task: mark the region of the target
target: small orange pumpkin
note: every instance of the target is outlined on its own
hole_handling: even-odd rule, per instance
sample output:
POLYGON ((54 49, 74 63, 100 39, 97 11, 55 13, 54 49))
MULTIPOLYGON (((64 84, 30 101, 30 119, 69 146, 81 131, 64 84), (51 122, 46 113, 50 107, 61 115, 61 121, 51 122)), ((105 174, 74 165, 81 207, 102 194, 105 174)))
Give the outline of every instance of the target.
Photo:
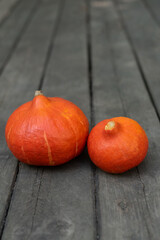
POLYGON ((12 113, 8 120, 6 127, 5 134, 7 143, 9 148, 16 158, 25 163, 33 165, 41 165, 45 166, 62 164, 70 160, 79 155, 82 151, 85 145, 88 136, 89 130, 89 124, 87 119, 83 112, 76 105, 71 102, 58 97, 45 97, 40 91, 36 91, 35 96, 33 100, 22 105, 12 113))
POLYGON ((102 121, 95 126, 92 130, 88 138, 88 143, 87 143, 89 155, 94 164, 103 170, 112 173, 121 173, 126 171, 136 166, 142 162, 145 157, 147 153, 148 147, 148 139, 145 132, 141 126, 135 121, 129 118, 123 117, 115 117, 117 118, 107 119, 102 121))

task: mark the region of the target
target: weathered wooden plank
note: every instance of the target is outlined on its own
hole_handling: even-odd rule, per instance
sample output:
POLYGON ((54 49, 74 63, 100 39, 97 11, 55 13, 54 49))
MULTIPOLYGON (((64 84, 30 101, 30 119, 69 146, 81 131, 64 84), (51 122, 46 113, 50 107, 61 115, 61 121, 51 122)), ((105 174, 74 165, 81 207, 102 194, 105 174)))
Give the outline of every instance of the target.
MULTIPOLYGON (((43 68, 52 33, 53 27, 55 27, 58 13, 58 8, 59 4, 58 1, 53 1, 47 0, 40 3, 38 9, 35 14, 31 20, 31 22, 21 40, 11 59, 4 70, 2 75, 0 78, 0 87, 1 91, 0 98, 0 119, 1 123, 0 132, 1 137, 0 140, 0 225, 2 229, 3 223, 2 221, 5 215, 12 189, 12 187, 16 173, 17 163, 16 159, 10 154, 9 150, 6 145, 5 141, 4 132, 6 122, 9 116, 15 108, 16 108, 21 104, 31 99, 34 93, 34 90, 38 88, 39 83, 43 70, 43 68)), ((13 233, 8 232, 3 237, 9 239, 16 238, 16 229, 13 233), (9 237, 10 233, 13 237, 9 237)), ((23 187, 20 191, 24 191, 23 187)))
POLYGON ((12 10, 19 2, 19 0, 1 0, 0 3, 0 22, 9 15, 12 10))
MULTIPOLYGON (((68 240, 72 239, 77 240, 85 239, 90 240, 94 239, 95 230, 94 229, 94 203, 92 181, 92 173, 90 163, 88 160, 88 156, 85 151, 82 155, 65 165, 53 168, 36 168, 21 164, 16 185, 8 215, 4 232, 2 239, 18 240, 25 236, 28 239, 43 239, 68 240)), ((53 43, 53 49, 47 70, 45 75, 44 84, 44 94, 51 96, 59 96, 70 100, 74 102, 90 117, 89 100, 89 91, 88 87, 86 30, 85 21, 84 1, 69 0, 65 2, 62 18, 58 29, 57 36, 53 43)))
POLYGON ((143 2, 138 0, 130 1, 116 0, 118 8, 121 14, 125 28, 129 38, 132 45, 133 50, 138 62, 140 68, 147 84, 150 92, 159 114, 160 116, 159 93, 160 83, 159 79, 160 73, 159 63, 160 59, 160 45, 159 43, 160 29, 157 23, 143 3, 143 2))
POLYGON ((93 84, 94 114, 96 123, 106 118, 125 115, 137 120, 145 129, 149 138, 150 148, 147 156, 144 162, 137 168, 120 175, 114 175, 108 174, 97 169, 97 179, 99 187, 97 187, 97 200, 98 224, 99 236, 101 240, 110 239, 127 240, 132 239, 136 240, 151 239, 158 239, 160 232, 158 224, 160 220, 160 191, 159 187, 160 179, 160 167, 159 163, 160 155, 159 147, 160 135, 159 122, 154 109, 152 105, 136 63, 131 47, 125 35, 124 30, 120 23, 120 19, 111 1, 92 1, 91 14, 91 36, 92 40, 93 74, 93 84))
MULTIPOLYGON (((16 176, 17 170, 17 163, 14 161, 12 156, 7 149, 5 142, 4 133, 5 123, 8 117, 8 115, 5 104, 8 104, 8 100, 9 99, 4 100, 4 95, 5 97, 8 87, 6 84, 6 88, 3 88, 3 82, 7 79, 2 77, 0 81, 0 98, 1 126, 0 132, 1 132, 0 146, 1 152, 0 156, 1 164, 0 170, 1 174, 0 195, 0 231, 3 225, 2 221, 4 217, 7 207, 9 199, 11 193, 12 185, 16 176)), ((21 37, 20 36, 22 27, 25 31, 25 26, 27 26, 28 20, 34 12, 35 4, 36 6, 36 1, 29 1, 26 3, 20 3, 13 13, 11 14, 10 19, 7 19, 5 23, 1 26, 0 33, 0 47, 1 51, 0 58, 0 69, 3 70, 5 65, 6 60, 12 54, 11 51, 12 46, 15 45, 15 42, 18 42, 17 36, 21 37), (19 16, 22 19, 19 22, 19 16), (27 9, 23 9, 27 7, 27 9)), ((10 94, 8 91, 8 98, 10 94)))
POLYGON ((0 26, 0 71, 2 71, 5 65, 9 59, 16 46, 18 43, 21 36, 25 30, 31 19, 37 4, 37 0, 29 0, 27 1, 21 1, 18 5, 3 24, 3 25, 0 26))
POLYGON ((159 25, 160 23, 160 17, 159 13, 160 5, 160 1, 158 0, 153 0, 151 1, 147 0, 143 0, 144 3, 148 9, 152 16, 159 25))

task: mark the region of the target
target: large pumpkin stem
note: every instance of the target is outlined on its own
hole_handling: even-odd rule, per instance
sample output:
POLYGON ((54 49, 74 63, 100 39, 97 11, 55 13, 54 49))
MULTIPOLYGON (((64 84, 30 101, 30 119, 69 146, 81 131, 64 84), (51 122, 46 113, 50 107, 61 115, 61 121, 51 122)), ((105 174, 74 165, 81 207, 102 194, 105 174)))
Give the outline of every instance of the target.
POLYGON ((43 95, 42 90, 36 90, 35 92, 35 96, 43 95))
POLYGON ((114 129, 115 125, 115 122, 113 121, 109 121, 105 126, 105 130, 108 131, 106 130, 110 130, 114 129))

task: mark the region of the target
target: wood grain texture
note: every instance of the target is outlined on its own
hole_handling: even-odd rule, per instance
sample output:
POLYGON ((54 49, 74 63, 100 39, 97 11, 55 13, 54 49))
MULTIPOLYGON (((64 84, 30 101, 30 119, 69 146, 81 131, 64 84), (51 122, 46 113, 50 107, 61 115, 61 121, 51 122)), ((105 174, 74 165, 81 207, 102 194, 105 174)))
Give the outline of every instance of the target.
MULTIPOLYGON (((5 72, 0 79, 0 116, 1 122, 0 133, 1 137, 0 142, 0 174, 1 172, 0 179, 0 232, 2 229, 4 216, 6 211, 13 186, 16 177, 17 171, 17 163, 12 155, 7 148, 5 141, 4 130, 6 121, 9 116, 10 112, 8 111, 13 111, 13 107, 16 102, 15 100, 9 105, 9 96, 14 99, 14 95, 11 94, 7 84, 9 76, 5 72), (7 85, 4 85, 4 81, 5 83, 7 85)), ((1 26, 0 33, 0 46, 1 50, 0 59, 0 70, 4 69, 5 59, 6 57, 11 56, 11 46, 14 44, 16 37, 21 34, 19 32, 27 20, 27 18, 31 17, 31 14, 36 1, 28 1, 28 8, 23 11, 21 9, 27 5, 25 4, 19 6, 16 10, 5 23, 1 26), (21 16, 21 24, 19 24, 19 19, 15 17, 21 16), (16 23, 17 27, 13 33, 13 30, 16 23), (7 33, 10 38, 9 40, 7 37, 7 33), (22 15, 19 13, 22 11, 22 15)), ((13 80, 10 72, 11 81, 13 80)), ((18 99, 17 102, 18 104, 18 99)))
MULTIPOLYGON (((0 187, 0 214, 1 228, 3 225, 2 219, 3 220, 7 207, 8 203, 15 177, 17 165, 17 161, 12 155, 6 145, 5 140, 4 131, 6 122, 9 116, 18 106, 32 98, 34 94, 34 90, 36 90, 39 84, 39 80, 41 76, 49 44, 50 39, 54 25, 55 21, 56 22, 58 2, 45 1, 39 5, 39 8, 31 20, 31 22, 23 36, 11 59, 9 61, 0 78, 0 87, 1 91, 0 98, 0 117, 1 121, 0 134, 1 135, 0 142, 0 187)), ((7 239, 11 239, 8 236, 7 239)))
POLYGON ((1 51, 0 58, 0 72, 2 72, 7 62, 14 51, 19 41, 21 36, 25 30, 31 19, 37 5, 37 0, 30 0, 26 1, 21 1, 18 5, 6 20, 0 27, 0 47, 1 51))
POLYGON ((152 98, 158 109, 159 71, 158 67, 159 59, 159 27, 148 8, 143 1, 135 0, 107 0, 101 1, 91 0, 90 12, 87 18, 87 9, 84 1, 72 0, 64 1, 52 0, 30 1, 21 1, 13 12, 0 28, 0 46, 2 50, 0 57, 0 67, 2 74, 0 78, 0 118, 1 122, 0 133, 0 226, 2 233, 2 240, 51 240, 91 240, 95 239, 106 240, 158 240, 160 233, 159 225, 160 219, 160 149, 159 145, 160 139, 159 121, 152 103, 152 98), (62 166, 51 168, 33 167, 20 163, 18 168, 17 161, 8 150, 5 141, 4 134, 5 124, 12 111, 21 104, 31 99, 38 86, 43 86, 44 94, 48 96, 59 96, 72 101, 79 106, 90 120, 90 106, 93 106, 93 119, 96 123, 104 119, 119 116, 128 116, 138 121, 145 129, 149 139, 149 151, 145 160, 139 167, 120 175, 111 175, 96 168, 95 175, 89 160, 86 148, 81 156, 62 166), (89 103, 89 77, 93 79, 90 84, 93 103, 89 103), (9 201, 11 197, 11 203, 8 210, 9 201), (88 74, 88 67, 92 72, 88 74), (39 5, 36 11, 37 1, 39 5), (87 53, 89 58, 87 62, 87 53))
MULTIPOLYGON (((91 167, 86 150, 85 150, 81 156, 62 166, 50 168, 40 168, 32 167, 22 164, 20 166, 18 177, 7 219, 2 240, 32 239, 37 240, 45 239, 62 240, 80 240, 84 239, 89 240, 93 240, 95 235, 94 224, 94 214, 93 179, 91 167)), ((90 118, 89 98, 87 60, 85 14, 85 6, 83 1, 70 0, 65 2, 62 14, 57 31, 57 37, 53 40, 51 49, 52 51, 49 61, 49 65, 46 69, 44 80, 44 94, 48 96, 59 96, 72 101, 78 105, 84 112, 90 118)), ((35 77, 39 76, 36 69, 35 77)), ((31 71, 32 79, 35 79, 31 71)), ((51 11, 53 11, 53 6, 51 5, 51 11)), ((23 73, 24 77, 28 75, 23 73)), ((42 21, 45 19, 43 15, 42 21)), ((22 82, 26 82, 25 78, 22 82)))
POLYGON ((160 149, 159 145, 160 137, 159 121, 152 105, 150 99, 133 54, 132 49, 127 39, 123 28, 120 22, 120 18, 112 1, 103 1, 102 6, 99 2, 91 1, 91 29, 92 51, 93 63, 92 67, 93 71, 93 101, 95 123, 107 118, 118 116, 128 116, 138 121, 145 129, 149 139, 149 151, 147 156, 143 163, 137 168, 120 175, 112 175, 101 171, 97 169, 97 205, 99 238, 103 240, 107 239, 130 240, 158 239, 160 232, 158 223, 160 220, 160 190, 159 186, 160 180, 160 169, 159 165, 160 153, 160 149))
POLYGON ((151 0, 153 1, 146 0, 142 0, 148 10, 155 21, 159 24, 160 24, 160 17, 159 13, 160 7, 160 1, 158 0, 151 0))
POLYGON ((160 56, 160 45, 159 43, 160 29, 158 25, 149 10, 142 1, 138 0, 127 1, 123 0, 115 0, 117 7, 118 8, 122 18, 124 26, 128 35, 129 40, 137 60, 139 67, 140 68, 152 97, 157 109, 159 115, 160 113, 159 96, 160 80, 159 82, 160 70, 159 66, 160 56))
POLYGON ((0 22, 4 20, 4 18, 7 18, 10 13, 19 2, 19 0, 1 0, 0 3, 0 22))

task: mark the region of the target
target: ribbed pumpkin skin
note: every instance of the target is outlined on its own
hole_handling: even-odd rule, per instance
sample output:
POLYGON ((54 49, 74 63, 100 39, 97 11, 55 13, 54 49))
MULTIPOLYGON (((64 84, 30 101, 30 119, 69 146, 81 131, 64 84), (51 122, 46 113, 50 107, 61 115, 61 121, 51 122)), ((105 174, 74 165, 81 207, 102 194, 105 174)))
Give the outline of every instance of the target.
POLYGON ((48 98, 42 95, 38 95, 40 96, 35 96, 33 100, 22 105, 12 113, 8 120, 5 133, 7 143, 9 148, 16 158, 25 163, 33 165, 50 166, 59 165, 64 163, 70 160, 79 155, 82 151, 85 145, 88 136, 89 130, 89 124, 87 119, 83 112, 74 104, 71 102, 58 97, 48 98))
POLYGON ((148 139, 145 132, 141 126, 135 121, 129 118, 123 117, 117 117, 115 118, 103 120, 94 127, 89 135, 87 144, 89 156, 95 165, 105 171, 112 173, 122 173, 136 166, 142 162, 145 157, 147 153, 148 147, 148 139), (115 123, 115 127, 111 130, 105 130, 105 126, 111 121, 115 123))

